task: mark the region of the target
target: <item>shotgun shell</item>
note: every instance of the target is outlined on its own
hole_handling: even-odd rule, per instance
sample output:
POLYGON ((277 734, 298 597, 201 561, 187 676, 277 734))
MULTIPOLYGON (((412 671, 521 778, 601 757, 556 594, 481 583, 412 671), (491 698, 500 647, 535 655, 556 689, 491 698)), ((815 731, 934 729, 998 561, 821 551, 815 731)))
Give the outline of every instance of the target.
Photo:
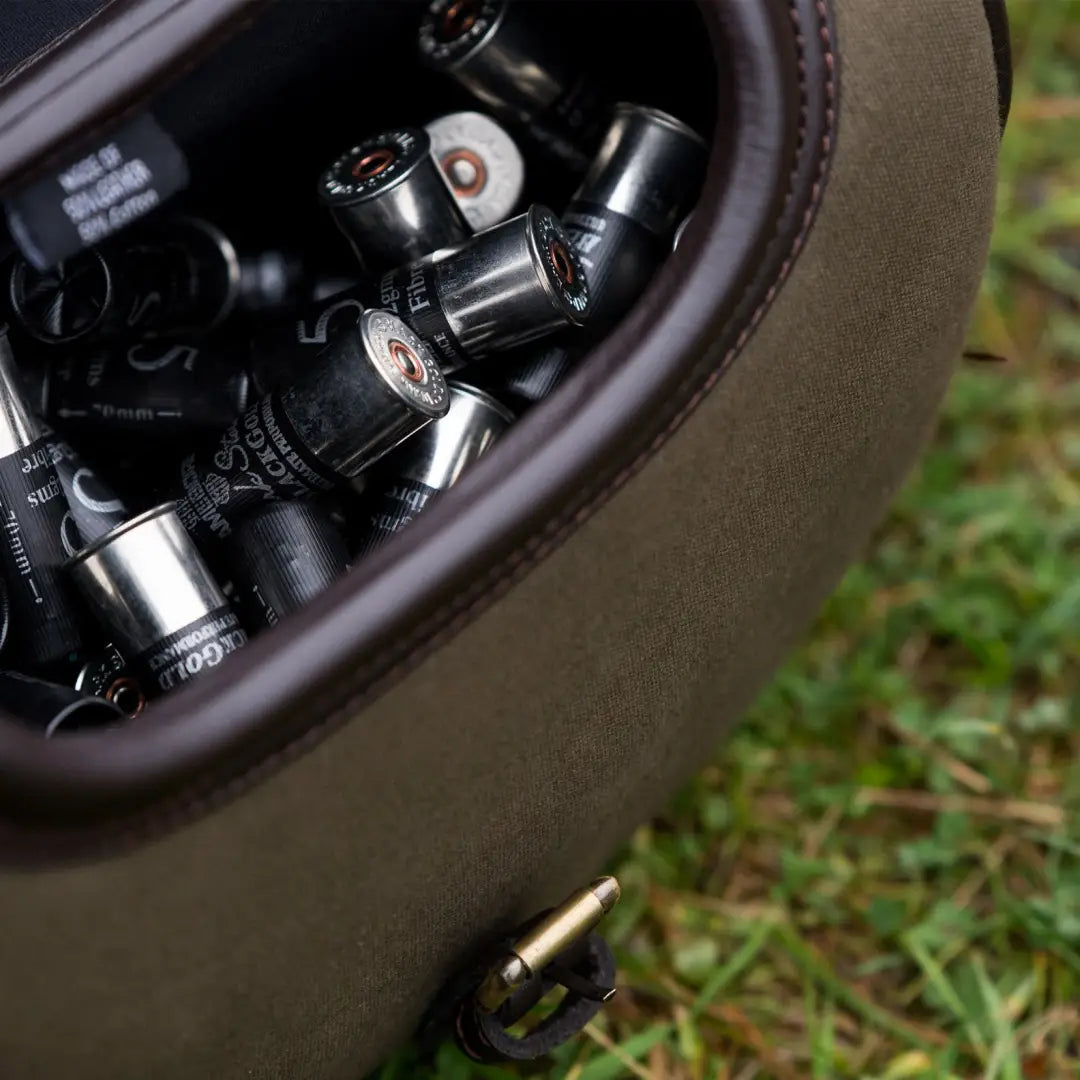
POLYGON ((71 517, 79 536, 75 549, 93 541, 129 519, 131 515, 120 498, 95 470, 90 467, 68 441, 61 437, 47 425, 41 424, 42 436, 47 440, 71 517))
POLYGON ((670 253, 678 227, 695 204, 703 183, 708 147, 697 133, 664 112, 639 105, 619 104, 601 149, 562 219, 593 290, 593 308, 586 334, 575 341, 561 338, 501 360, 481 377, 485 387, 524 408, 548 395, 593 342, 610 331, 631 308, 670 253))
POLYGON ((583 325, 591 316, 591 295, 587 276, 559 219, 546 207, 534 204, 527 212, 479 234, 456 249, 384 274, 379 284, 378 305, 399 315, 429 344, 445 371, 452 371, 475 359, 545 336, 557 330, 583 325))
POLYGON ((697 202, 704 179, 708 153, 707 144, 701 136, 676 118, 658 109, 630 103, 619 103, 599 151, 563 218, 599 210, 634 223, 670 249, 679 226, 697 202))
POLYGON ((504 0, 435 0, 429 6, 419 31, 418 41, 421 60, 432 69, 449 74, 502 119, 520 128, 541 148, 571 169, 583 173, 597 144, 608 110, 607 102, 584 74, 573 71, 564 42, 554 39, 542 16, 525 5, 504 0))
POLYGON ((246 634, 174 511, 173 504, 163 504, 131 520, 77 553, 67 566, 75 584, 125 654, 129 656, 143 687, 152 695, 163 693, 216 667, 228 655, 246 643, 246 634))
POLYGON ((230 564, 237 589, 239 606, 251 628, 274 626, 285 616, 307 604, 348 570, 349 556, 344 540, 329 514, 319 502, 309 499, 267 503, 242 518, 229 542, 230 564))
POLYGON ((426 346, 404 322, 386 311, 367 310, 352 331, 336 337, 300 380, 257 401, 206 452, 191 454, 179 465, 181 498, 176 511, 187 530, 200 542, 230 535, 237 520, 258 504, 273 499, 296 499, 327 490, 342 480, 355 476, 426 424, 446 414, 450 398, 443 376, 426 346))
POLYGON ((524 159, 510 135, 494 120, 478 112, 465 111, 444 115, 424 126, 431 140, 431 151, 472 229, 480 232, 501 222, 510 215, 520 199, 525 177, 524 159))
POLYGON ((80 623, 62 572, 64 562, 80 543, 73 516, 67 504, 49 438, 43 435, 21 395, 6 329, 0 326, 0 550, 0 571, 6 579, 12 631, 7 648, 17 667, 38 671, 73 657, 83 644, 80 623))
POLYGON ((41 414, 68 432, 90 436, 117 435, 168 440, 206 430, 219 431, 244 410, 249 396, 250 377, 230 352, 195 341, 152 340, 52 358, 46 365, 41 388, 41 414))
POLYGON ((358 546, 358 554, 368 553, 406 525, 423 510, 432 497, 455 484, 465 470, 488 451, 514 420, 513 414, 495 399, 475 387, 459 382, 450 382, 451 405, 448 414, 411 439, 384 462, 363 494, 366 508, 364 533, 358 546))
POLYGON ((439 167, 430 154, 430 138, 423 129, 401 128, 376 134, 346 151, 323 173, 317 190, 368 273, 374 274, 466 240, 472 231, 439 167))
POLYGON ((562 225, 549 209, 535 204, 525 213, 477 235, 457 247, 385 273, 377 283, 364 283, 312 307, 297 322, 270 327, 253 340, 249 365, 256 387, 265 391, 307 368, 312 352, 350 330, 368 306, 393 312, 408 324, 430 348, 443 372, 452 372, 473 360, 586 322, 591 317, 589 280, 562 225))

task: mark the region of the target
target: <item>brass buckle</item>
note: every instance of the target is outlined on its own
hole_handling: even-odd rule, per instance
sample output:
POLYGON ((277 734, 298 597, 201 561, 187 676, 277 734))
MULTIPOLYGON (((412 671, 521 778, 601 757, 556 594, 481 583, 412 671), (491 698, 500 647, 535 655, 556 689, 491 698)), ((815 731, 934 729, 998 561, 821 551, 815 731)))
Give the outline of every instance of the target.
POLYGON ((477 990, 475 997, 477 1008, 484 1013, 495 1013, 531 976, 545 973, 572 992, 593 1001, 607 1002, 615 995, 615 987, 599 987, 556 960, 560 955, 585 937, 616 904, 622 892, 615 877, 606 876, 575 892, 520 937, 490 971, 477 990))

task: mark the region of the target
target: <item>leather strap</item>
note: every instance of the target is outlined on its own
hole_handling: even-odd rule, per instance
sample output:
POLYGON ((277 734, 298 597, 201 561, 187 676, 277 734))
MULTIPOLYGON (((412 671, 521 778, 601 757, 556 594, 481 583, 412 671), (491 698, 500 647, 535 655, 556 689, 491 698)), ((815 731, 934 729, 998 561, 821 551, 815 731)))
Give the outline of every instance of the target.
POLYGON ((475 1061, 486 1063, 532 1061, 545 1056, 578 1035, 603 1007, 604 1000, 569 987, 565 996, 553 1012, 544 1018, 524 1036, 514 1036, 508 1030, 520 1020, 544 997, 561 984, 559 967, 567 968, 566 982, 577 985, 580 979, 598 989, 614 986, 616 966, 611 949, 599 934, 591 933, 573 948, 560 956, 557 963, 538 976, 532 976, 496 1013, 485 1013, 478 1008, 471 993, 461 1001, 455 1026, 455 1036, 461 1049, 475 1061))

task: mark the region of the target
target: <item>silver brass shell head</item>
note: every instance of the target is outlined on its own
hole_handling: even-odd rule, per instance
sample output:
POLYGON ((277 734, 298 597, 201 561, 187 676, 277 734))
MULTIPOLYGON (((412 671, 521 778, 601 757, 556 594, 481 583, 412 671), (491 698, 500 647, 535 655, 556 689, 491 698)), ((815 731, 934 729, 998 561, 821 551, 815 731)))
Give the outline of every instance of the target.
POLYGON ((541 205, 533 205, 529 211, 529 238, 538 275, 549 294, 575 324, 584 324, 589 312, 591 296, 585 272, 574 246, 558 217, 549 209, 541 205))
POLYGON ((509 218, 520 198, 524 184, 525 170, 524 159, 513 139, 498 123, 481 113, 465 111, 441 116, 425 126, 431 141, 431 153, 442 170, 456 199, 471 227, 478 232, 509 218))
POLYGON ((508 7, 508 0, 434 0, 429 6, 421 25, 418 38, 420 54, 425 63, 438 70, 451 71, 481 49, 496 33, 508 7))
POLYGON ((400 128, 379 133, 364 140, 347 150, 325 170, 320 179, 318 188, 320 196, 331 206, 354 204, 374 197, 404 181, 415 168, 427 158, 430 148, 430 137, 422 129, 400 128))
POLYGON ((360 318, 360 329, 365 348, 377 372, 391 390, 419 411, 435 419, 445 416, 450 406, 449 390, 441 371, 426 344, 397 316, 383 310, 367 310, 360 318))

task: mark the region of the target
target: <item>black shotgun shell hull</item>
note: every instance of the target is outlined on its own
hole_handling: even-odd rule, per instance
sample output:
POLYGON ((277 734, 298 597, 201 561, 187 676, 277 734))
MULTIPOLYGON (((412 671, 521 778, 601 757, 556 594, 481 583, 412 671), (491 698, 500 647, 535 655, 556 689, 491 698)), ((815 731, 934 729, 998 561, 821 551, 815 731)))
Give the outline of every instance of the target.
POLYGON ((47 363, 41 391, 42 415, 51 423, 62 426, 66 433, 84 433, 89 436, 132 436, 151 439, 171 439, 223 428, 242 412, 247 403, 250 379, 241 361, 243 354, 189 340, 152 340, 63 356, 47 363))
POLYGON ((228 537, 241 516, 266 500, 298 498, 332 489, 338 479, 310 453, 292 427, 276 393, 255 403, 223 433, 213 450, 190 455, 180 463, 177 513, 186 530, 200 543, 228 537))
POLYGON ((331 342, 355 329, 364 311, 378 304, 378 290, 369 282, 361 282, 305 306, 294 318, 277 320, 255 334, 250 342, 248 367, 255 395, 262 396, 301 377, 331 342))
POLYGON ((674 117, 650 107, 619 103, 598 154, 562 219, 590 283, 592 310, 586 333, 575 340, 566 337, 503 357, 480 377, 485 386, 520 407, 535 403, 550 394, 592 343, 609 332, 636 302, 671 251, 677 231, 696 201, 704 178, 708 150, 700 136, 674 117))
POLYGON ((427 427, 387 458, 373 474, 370 485, 361 497, 364 511, 356 544, 357 555, 373 550, 412 521, 438 493, 453 486, 468 468, 492 447, 514 420, 513 414, 498 401, 472 385, 460 382, 450 382, 451 405, 448 414, 427 427))
POLYGON ((355 547, 355 557, 361 557, 373 551, 414 520, 417 515, 424 510, 431 499, 440 493, 437 489, 417 481, 401 478, 387 477, 363 495, 364 505, 362 520, 362 532, 355 547))
POLYGON ((367 272, 375 275, 388 268, 411 262, 439 249, 459 244, 473 232, 430 150, 430 138, 423 129, 404 128, 381 132, 348 149, 323 173, 317 190, 367 272))
POLYGON ((4 534, 0 549, 0 568, 7 582, 11 629, 7 649, 14 663, 28 670, 41 670, 66 660, 83 646, 83 635, 79 617, 61 568, 81 544, 75 520, 68 506, 54 460, 54 451, 47 437, 42 436, 15 454, 0 459, 0 529, 4 534))
POLYGON ((140 675, 139 682, 153 696, 166 693, 206 672, 213 670, 229 655, 247 643, 247 635, 238 617, 228 604, 223 604, 169 635, 155 642, 142 652, 133 656, 132 667, 140 675))
POLYGON ((251 629, 272 626, 322 593, 349 568, 349 555, 343 538, 328 512, 316 500, 306 499, 290 502, 273 502, 260 507, 241 521, 229 543, 229 559, 240 608, 251 629))
POLYGON ((120 497, 67 441, 50 428, 44 427, 43 434, 49 445, 54 465, 82 546, 99 538, 129 519, 131 515, 120 497))
POLYGON ((178 516, 192 535, 201 542, 229 536, 239 519, 261 503, 276 499, 297 499, 329 490, 337 483, 355 475, 449 408, 449 391, 430 351, 407 325, 388 312, 366 311, 357 326, 334 339, 303 378, 253 404, 220 438, 216 446, 187 458, 180 464, 178 516))

